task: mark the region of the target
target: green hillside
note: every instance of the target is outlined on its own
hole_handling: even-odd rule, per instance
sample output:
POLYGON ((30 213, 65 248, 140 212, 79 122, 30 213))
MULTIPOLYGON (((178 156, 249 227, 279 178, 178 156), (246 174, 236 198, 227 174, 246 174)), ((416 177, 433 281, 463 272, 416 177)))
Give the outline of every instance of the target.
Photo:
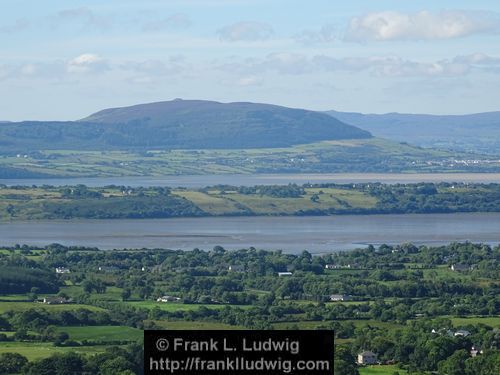
POLYGON ((0 178, 34 178, 47 176, 68 177, 158 176, 177 175, 283 173, 360 173, 371 172, 378 173, 393 172, 418 173, 439 172, 500 172, 500 162, 492 163, 487 158, 461 153, 457 153, 421 148, 377 138, 352 140, 326 141, 283 148, 223 149, 125 151, 118 150, 102 151, 47 150, 25 154, 13 154, 0 156, 0 178), (472 164, 466 161, 470 159, 478 160, 472 164))
POLYGON ((289 108, 264 104, 242 103, 231 103, 225 104, 216 102, 175 100, 168 102, 162 102, 101 111, 83 120, 74 122, 25 122, 0 124, 0 145, 3 152, 30 152, 34 150, 52 150, 56 149, 89 150, 199 149, 223 149, 277 147, 288 147, 293 145, 325 140, 371 138, 371 133, 341 122, 325 114, 306 110, 289 108))

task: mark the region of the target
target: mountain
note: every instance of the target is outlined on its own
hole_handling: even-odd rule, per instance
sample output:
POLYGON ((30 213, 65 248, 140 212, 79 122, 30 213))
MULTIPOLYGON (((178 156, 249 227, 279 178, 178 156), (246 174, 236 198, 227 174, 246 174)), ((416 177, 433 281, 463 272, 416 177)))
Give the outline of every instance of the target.
POLYGON ((342 121, 369 131, 375 136, 412 143, 420 146, 446 148, 461 151, 477 152, 488 154, 500 154, 500 112, 493 112, 463 115, 437 115, 392 113, 384 114, 366 114, 349 112, 327 111, 328 114, 342 121))
POLYGON ((326 114, 311 111, 264 104, 244 103, 225 103, 191 100, 175 100, 120 108, 106 109, 79 121, 69 122, 24 122, 0 124, 0 145, 2 149, 19 151, 57 149, 88 150, 163 149, 204 149, 266 148, 285 147, 325 140, 359 139, 372 138, 370 133, 342 122, 326 114))
POLYGON ((107 109, 94 114, 80 121, 104 124, 124 124, 135 128, 139 125, 147 129, 153 137, 167 137, 180 147, 186 147, 192 144, 191 148, 240 148, 283 147, 322 140, 330 140, 370 138, 372 134, 343 123, 336 119, 332 120, 321 113, 300 109, 295 109, 273 105, 252 103, 222 103, 210 101, 176 99, 171 101, 137 105, 128 107, 107 109))

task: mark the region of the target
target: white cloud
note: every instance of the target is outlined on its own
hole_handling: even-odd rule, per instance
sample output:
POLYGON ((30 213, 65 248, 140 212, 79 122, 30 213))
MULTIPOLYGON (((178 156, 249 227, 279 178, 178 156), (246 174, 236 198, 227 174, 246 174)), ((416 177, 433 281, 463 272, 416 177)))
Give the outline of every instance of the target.
POLYGON ((153 60, 153 59, 142 61, 130 61, 122 64, 117 68, 119 68, 133 75, 127 79, 130 82, 139 84, 152 83, 160 78, 169 77, 175 77, 189 69, 191 69, 189 64, 183 56, 173 56, 164 61, 162 60, 153 60))
POLYGON ((16 20, 13 24, 9 25, 0 26, 0 33, 13 33, 25 30, 29 28, 30 24, 30 22, 25 19, 18 19, 20 20, 16 20))
POLYGON ((260 41, 269 39, 274 33, 272 26, 268 24, 259 22, 249 21, 243 21, 221 28, 217 32, 221 40, 230 42, 243 41, 260 41))
POLYGON ((106 30, 111 27, 111 21, 106 17, 101 16, 96 14, 90 9, 86 7, 82 7, 80 8, 76 8, 63 10, 57 13, 52 19, 52 27, 56 28, 64 24, 68 26, 79 26, 85 29, 89 29, 106 30))
POLYGON ((497 14, 489 12, 473 11, 445 10, 438 13, 432 13, 428 11, 422 11, 415 13, 404 13, 389 11, 369 13, 363 16, 352 18, 345 36, 345 40, 361 42, 371 40, 380 41, 403 40, 425 40, 458 38, 480 33, 494 33, 500 30, 500 19, 497 14))
POLYGON ((337 38, 337 32, 336 28, 332 25, 324 25, 321 29, 317 30, 305 30, 298 34, 294 36, 294 40, 299 43, 306 45, 311 45, 325 43, 330 43, 334 42, 337 38))
POLYGON ((432 62, 425 62, 406 60, 396 56, 378 56, 354 58, 348 58, 338 59, 327 56, 320 55, 313 59, 317 67, 329 71, 340 71, 344 70, 357 72, 366 71, 378 76, 393 77, 430 76, 440 76, 444 77, 451 76, 461 76, 467 74, 472 68, 470 64, 454 60, 443 60, 432 62))
POLYGON ((110 69, 108 63, 103 59, 97 55, 89 53, 85 53, 67 62, 66 68, 68 73, 99 73, 110 69))
POLYGON ((180 13, 174 14, 163 19, 159 20, 155 20, 147 22, 143 25, 143 31, 155 31, 168 30, 185 29, 191 27, 191 21, 187 15, 180 13))
POLYGON ((13 64, 0 64, 0 81, 24 81, 43 80, 62 83, 70 82, 83 76, 87 80, 103 80, 101 73, 107 79, 121 79, 128 82, 145 84, 174 79, 182 75, 183 79, 199 79, 206 76, 217 76, 229 84, 244 87, 263 85, 267 77, 276 75, 287 76, 298 75, 307 76, 313 74, 328 78, 323 72, 345 72, 353 74, 362 73, 380 77, 410 77, 433 78, 459 77, 482 73, 494 75, 500 74, 500 58, 481 53, 460 56, 433 61, 404 59, 397 56, 375 56, 339 58, 327 55, 310 56, 297 53, 273 53, 261 58, 247 58, 233 57, 220 61, 191 61, 182 56, 174 56, 162 59, 119 61, 108 61, 96 54, 86 53, 69 60, 57 60, 41 62, 33 61, 26 61, 13 64))
POLYGON ((295 53, 290 53, 284 52, 282 53, 272 53, 261 59, 252 58, 248 58, 241 60, 234 58, 232 62, 215 65, 215 68, 219 70, 242 74, 243 75, 254 75, 266 72, 274 72, 287 75, 295 75, 304 74, 311 71, 311 65, 310 60, 306 55, 295 53))
POLYGON ((480 71, 492 73, 500 73, 500 58, 493 57, 483 54, 475 54, 434 61, 420 61, 404 59, 397 56, 378 56, 338 58, 326 55, 318 55, 310 57, 302 54, 290 53, 273 53, 261 59, 250 58, 242 59, 234 58, 229 63, 214 65, 215 69, 226 72, 238 74, 243 78, 257 76, 268 72, 286 75, 301 75, 316 72, 367 72, 375 76, 390 77, 453 77, 466 75, 473 71, 480 71))
POLYGON ((238 86, 246 87, 251 86, 258 86, 262 84, 263 83, 263 79, 259 77, 255 76, 246 76, 248 77, 243 77, 237 80, 237 82, 236 82, 238 86))

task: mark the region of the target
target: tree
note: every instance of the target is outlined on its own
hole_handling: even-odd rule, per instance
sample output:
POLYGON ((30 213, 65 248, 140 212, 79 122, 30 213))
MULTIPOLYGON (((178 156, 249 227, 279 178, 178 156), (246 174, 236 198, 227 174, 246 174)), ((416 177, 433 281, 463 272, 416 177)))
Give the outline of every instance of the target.
POLYGON ((334 365, 334 369, 333 373, 336 375, 359 375, 359 372, 355 363, 355 359, 346 347, 340 347, 336 348, 335 352, 334 365))
POLYGON ((99 366, 100 374, 105 375, 126 374, 130 374, 131 370, 130 370, 133 366, 126 358, 122 357, 115 357, 117 358, 110 359, 106 361, 99 366))
POLYGON ((18 374, 21 370, 28 362, 27 358, 17 353, 4 353, 0 355, 0 374, 18 374))
POLYGON ((465 374, 466 359, 469 359, 469 355, 465 349, 455 351, 450 357, 449 356, 446 360, 439 362, 438 367, 439 374, 446 375, 461 375, 465 374))
POLYGON ((129 288, 125 288, 125 290, 124 288, 121 294, 122 300, 123 301, 125 301, 130 298, 131 294, 131 290, 129 288))
POLYGON ((86 280, 82 283, 82 287, 85 293, 91 293, 94 288, 93 289, 93 284, 90 280, 86 280))

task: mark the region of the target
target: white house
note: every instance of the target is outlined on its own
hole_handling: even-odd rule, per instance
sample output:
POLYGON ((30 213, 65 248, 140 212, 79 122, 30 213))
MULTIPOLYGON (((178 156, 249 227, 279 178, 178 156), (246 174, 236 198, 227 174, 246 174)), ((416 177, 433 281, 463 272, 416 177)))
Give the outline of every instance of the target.
POLYGON ((455 337, 466 337, 470 335, 471 333, 469 331, 465 330, 457 330, 454 334, 455 337))
POLYGON ((55 270, 57 274, 66 274, 70 273, 70 270, 68 268, 64 267, 56 267, 55 270))
POLYGON ((364 351, 358 354, 357 363, 361 365, 368 365, 377 363, 377 355, 374 353, 370 351, 364 351))
POLYGON ((345 301, 349 300, 351 298, 347 295, 341 294, 333 294, 331 295, 330 296, 330 301, 334 302, 345 301))
POLYGON ((72 300, 71 299, 67 299, 63 297, 55 296, 47 296, 49 297, 44 297, 42 302, 45 304, 50 304, 48 305, 57 304, 67 304, 72 302, 72 300))
POLYGON ((454 264, 449 268, 453 271, 458 272, 463 272, 472 270, 473 267, 470 266, 465 264, 454 264))
POLYGON ((167 296, 164 296, 157 298, 157 302, 164 302, 162 303, 171 302, 177 302, 181 300, 181 298, 172 296, 165 295, 167 296))
POLYGON ((291 272, 278 272, 278 276, 281 277, 291 276, 294 274, 291 272))
POLYGON ((325 267, 325 269, 336 269, 341 268, 341 266, 334 264, 326 264, 325 267))
POLYGON ((228 270, 228 271, 235 272, 243 272, 245 271, 245 267, 241 265, 229 265, 228 270))

